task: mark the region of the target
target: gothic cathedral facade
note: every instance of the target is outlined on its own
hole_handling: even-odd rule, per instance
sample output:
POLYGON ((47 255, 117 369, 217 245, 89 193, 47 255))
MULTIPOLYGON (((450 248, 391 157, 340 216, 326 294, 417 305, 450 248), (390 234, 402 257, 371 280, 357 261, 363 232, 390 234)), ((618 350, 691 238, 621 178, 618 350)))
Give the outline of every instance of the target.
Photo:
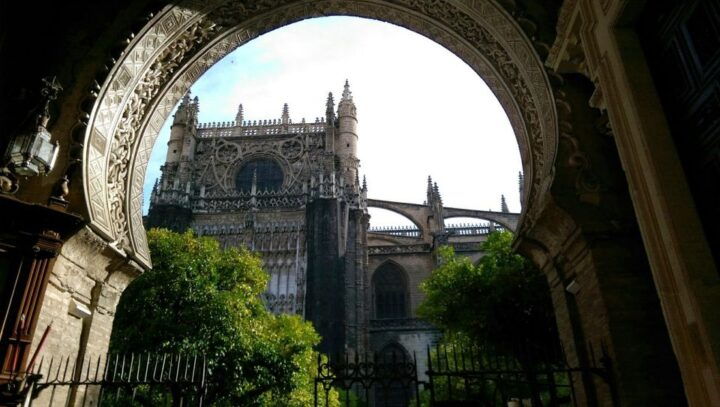
MULTIPOLYGON (((439 244, 452 244, 456 250, 477 259, 481 255, 479 244, 493 227, 513 227, 518 214, 510 214, 504 202, 500 213, 510 221, 483 225, 445 227, 445 211, 437 184, 428 179, 427 200, 421 205, 367 199, 367 184, 359 178, 357 110, 347 81, 336 110, 332 92, 327 97, 325 116, 310 122, 292 122, 286 103, 279 119, 246 121, 241 104, 233 122, 198 124, 199 100, 186 95, 174 115, 165 163, 153 189, 146 225, 183 231, 189 228, 199 235, 214 236, 225 247, 245 247, 260 254, 270 277, 264 299, 271 312, 298 314, 311 321, 322 337, 320 350, 324 352, 400 352, 408 356, 414 353, 424 355, 424 348, 440 335, 431 325, 415 317, 415 310, 422 298, 419 285, 435 266, 434 248, 439 244), (415 227, 369 229, 368 206, 390 209, 408 216, 415 227)), ((455 216, 473 215, 457 208, 455 216)))

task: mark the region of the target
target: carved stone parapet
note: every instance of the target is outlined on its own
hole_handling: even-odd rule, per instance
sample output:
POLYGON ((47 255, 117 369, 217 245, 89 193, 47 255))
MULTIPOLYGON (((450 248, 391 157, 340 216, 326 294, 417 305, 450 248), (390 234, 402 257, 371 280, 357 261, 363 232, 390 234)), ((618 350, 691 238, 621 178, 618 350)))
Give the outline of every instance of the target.
POLYGON ((403 245, 381 246, 372 246, 368 247, 368 251, 369 255, 401 254, 424 253, 429 253, 431 250, 431 246, 428 244, 414 244, 412 245, 403 245))

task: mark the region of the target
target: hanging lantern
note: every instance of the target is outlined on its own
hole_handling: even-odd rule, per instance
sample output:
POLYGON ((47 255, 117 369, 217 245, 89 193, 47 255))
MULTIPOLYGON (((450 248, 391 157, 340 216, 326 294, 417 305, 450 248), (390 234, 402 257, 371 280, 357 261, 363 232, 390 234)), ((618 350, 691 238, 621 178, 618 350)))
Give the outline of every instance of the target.
POLYGON ((56 99, 61 87, 54 78, 50 81, 43 79, 45 85, 41 92, 44 99, 44 107, 36 115, 34 122, 9 143, 6 153, 6 166, 18 176, 32 176, 46 174, 52 170, 58 154, 59 147, 57 141, 51 142, 51 134, 46 127, 50 118, 49 109, 50 101, 56 99))

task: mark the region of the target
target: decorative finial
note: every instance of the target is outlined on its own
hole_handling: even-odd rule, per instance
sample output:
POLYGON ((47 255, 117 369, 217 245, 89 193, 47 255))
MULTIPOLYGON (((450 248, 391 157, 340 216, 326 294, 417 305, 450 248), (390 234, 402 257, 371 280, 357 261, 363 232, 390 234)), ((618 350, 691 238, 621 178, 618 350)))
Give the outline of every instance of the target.
POLYGON ((238 110, 236 115, 236 119, 235 120, 238 125, 241 125, 244 119, 244 116, 243 105, 241 104, 238 105, 238 110))
POLYGON ((41 80, 45 86, 41 90, 41 95, 47 98, 47 101, 51 101, 57 99, 60 93, 63 89, 57 80, 58 79, 54 76, 51 78, 53 79, 43 78, 41 80))
POLYGON ((501 197, 501 211, 506 213, 509 212, 509 211, 504 194, 502 194, 501 197))
POLYGON ((349 83, 347 79, 346 79, 342 96, 342 100, 347 100, 351 101, 352 99, 352 94, 349 87, 349 83))
POLYGON ((328 95, 326 103, 326 111, 329 112, 334 112, 334 100, 332 92, 329 92, 328 95))
POLYGON ((524 198, 524 176, 522 172, 518 172, 518 183, 519 195, 520 205, 522 206, 524 198))
POLYGON ((283 107, 282 116, 282 123, 284 124, 288 124, 290 120, 289 115, 289 108, 287 103, 285 103, 283 107))
POLYGON ((66 201, 65 197, 69 194, 69 179, 66 173, 57 183, 55 186, 55 194, 52 196, 62 201, 66 201))
POLYGON ((363 175, 362 189, 363 191, 367 191, 367 184, 365 175, 363 175))

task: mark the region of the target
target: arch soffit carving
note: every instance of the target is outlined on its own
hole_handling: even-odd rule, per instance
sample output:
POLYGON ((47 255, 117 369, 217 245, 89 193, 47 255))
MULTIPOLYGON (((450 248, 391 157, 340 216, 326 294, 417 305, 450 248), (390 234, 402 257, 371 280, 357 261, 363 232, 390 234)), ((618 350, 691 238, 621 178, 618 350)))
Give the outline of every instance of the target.
POLYGON ((454 0, 438 0, 431 2, 416 0, 271 0, 246 5, 236 0, 215 0, 210 2, 189 1, 163 9, 133 39, 102 85, 86 131, 83 166, 84 193, 91 227, 118 249, 148 268, 150 261, 142 218, 142 191, 147 163, 158 132, 173 107, 194 81, 212 65, 237 47, 261 34, 306 18, 329 15, 349 15, 377 19, 405 27, 446 47, 467 63, 484 79, 505 109, 516 134, 526 177, 526 215, 531 217, 538 205, 531 205, 549 186, 557 145, 557 124, 554 100, 545 70, 530 41, 515 22, 492 0, 479 0, 470 5, 454 0))

